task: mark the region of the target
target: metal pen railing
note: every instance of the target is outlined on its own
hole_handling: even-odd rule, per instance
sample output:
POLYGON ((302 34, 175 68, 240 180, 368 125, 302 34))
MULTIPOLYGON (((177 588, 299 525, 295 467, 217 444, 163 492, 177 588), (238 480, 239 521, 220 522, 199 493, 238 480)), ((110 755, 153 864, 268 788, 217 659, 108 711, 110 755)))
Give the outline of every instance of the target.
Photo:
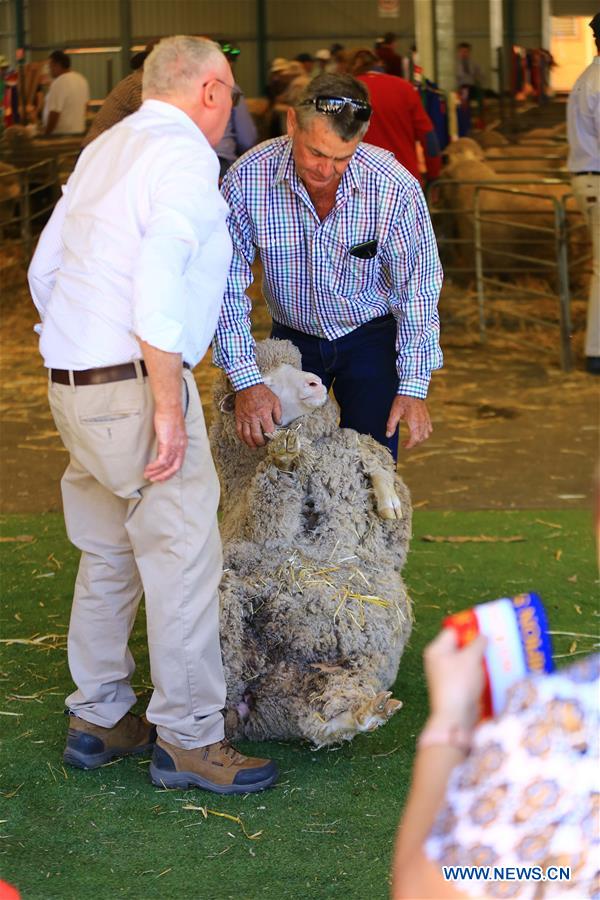
POLYGON ((15 167, 10 171, 0 173, 0 197, 7 196, 1 202, 8 215, 0 219, 0 240, 23 245, 23 261, 26 265, 31 258, 37 237, 52 211, 60 195, 60 174, 66 162, 61 156, 55 156, 24 167, 15 167), (18 195, 11 196, 10 188, 18 183, 18 195))
MULTIPOLYGON (((530 224, 514 218, 497 218, 494 209, 481 209, 481 199, 484 194, 500 195, 515 194, 514 189, 487 185, 475 187, 474 210, 475 263, 480 335, 483 341, 486 336, 486 308, 495 301, 508 299, 547 298, 548 294, 530 287, 491 277, 486 271, 490 257, 530 263, 556 274, 557 282, 558 318, 560 334, 560 360, 562 369, 568 372, 572 367, 570 296, 567 245, 567 227, 566 206, 557 198, 533 191, 519 190, 519 196, 534 199, 548 205, 550 225, 530 224), (518 233, 534 233, 541 236, 544 243, 552 243, 554 252, 545 260, 519 252, 508 246, 499 247, 484 241, 483 227, 487 224, 508 226, 518 233), (498 295, 490 294, 490 288, 497 288, 503 292, 498 295)), ((503 315, 547 327, 556 327, 556 320, 519 310, 517 306, 513 309, 502 308, 503 315)), ((531 211, 536 215, 540 215, 539 211, 531 211)), ((513 338, 514 342, 518 344, 518 338, 513 338)))

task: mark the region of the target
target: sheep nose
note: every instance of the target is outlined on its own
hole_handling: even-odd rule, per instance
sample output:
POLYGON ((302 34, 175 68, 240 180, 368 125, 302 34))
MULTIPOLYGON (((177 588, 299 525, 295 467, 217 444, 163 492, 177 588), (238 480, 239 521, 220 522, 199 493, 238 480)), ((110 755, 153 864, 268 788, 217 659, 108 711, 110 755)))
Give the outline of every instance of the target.
POLYGON ((311 379, 307 380, 307 385, 312 388, 321 386, 322 384, 322 380, 317 376, 312 376, 311 379))

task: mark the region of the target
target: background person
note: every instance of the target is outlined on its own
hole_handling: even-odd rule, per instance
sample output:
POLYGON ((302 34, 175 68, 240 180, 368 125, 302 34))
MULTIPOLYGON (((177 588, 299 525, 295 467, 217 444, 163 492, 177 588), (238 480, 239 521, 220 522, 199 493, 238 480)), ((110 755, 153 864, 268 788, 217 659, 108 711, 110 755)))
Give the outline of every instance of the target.
POLYGON ((335 67, 335 63, 332 60, 332 55, 330 50, 326 48, 321 48, 315 52, 315 67, 314 76, 329 73, 333 71, 335 67))
POLYGON ((132 59, 132 72, 118 83, 108 95, 93 120, 89 130, 82 142, 82 147, 86 147, 90 143, 100 134, 127 116, 138 110, 142 103, 142 90, 143 68, 145 60, 158 40, 149 43, 144 50, 136 54, 132 59))
POLYGON ((49 69, 52 80, 45 100, 42 117, 45 136, 52 135, 81 134, 85 131, 87 106, 90 98, 88 81, 81 74, 72 70, 70 58, 64 51, 56 50, 50 54, 48 61, 49 69))
POLYGON ((482 85, 482 74, 481 69, 477 63, 471 58, 471 44, 467 42, 462 42, 458 45, 457 52, 456 75, 456 84, 457 90, 466 89, 469 100, 477 99, 478 93, 482 85))
MULTIPOLYGON (((215 149, 220 162, 220 173, 222 177, 233 162, 241 155, 256 144, 258 138, 257 129, 242 92, 236 82, 238 92, 223 136, 215 149)), ((241 51, 229 42, 224 41, 219 44, 228 61, 235 77, 235 63, 241 51)))
POLYGON ((262 144, 230 168, 221 187, 231 210, 229 221, 234 251, 224 302, 213 346, 215 363, 225 370, 236 394, 237 433, 250 448, 264 445, 264 434, 274 432, 280 411, 279 400, 264 384, 256 363, 249 315, 252 303, 245 292, 252 281, 252 264, 258 251, 264 270, 263 293, 273 319, 272 337, 291 340, 301 351, 303 368, 320 376, 326 387, 332 386, 341 411, 340 425, 371 435, 397 455, 399 422, 404 419, 411 433, 403 445, 409 449, 430 436, 431 425, 425 401, 432 369, 442 366, 437 305, 442 276, 435 239, 423 195, 417 181, 385 151, 361 143, 371 113, 365 86, 350 76, 326 75, 313 79, 294 108, 288 111, 288 135, 262 144))
POLYGON ((431 121, 423 107, 419 95, 412 85, 402 78, 384 74, 378 68, 378 59, 373 52, 366 48, 354 51, 351 68, 352 74, 367 87, 373 111, 364 140, 392 152, 398 161, 416 178, 422 180, 415 144, 420 143, 424 154, 428 180, 434 180, 439 176, 441 165, 440 147, 431 121))
POLYGON ((577 79, 568 98, 567 115, 569 154, 567 165, 570 173, 573 192, 590 231, 592 246, 592 276, 590 281, 585 344, 586 367, 589 373, 600 375, 600 12, 589 23, 593 31, 597 54, 592 62, 577 79))
POLYGON ((234 83, 230 67, 217 45, 204 39, 179 36, 162 40, 145 61, 142 108, 100 136, 84 150, 41 237, 29 271, 30 289, 41 319, 40 351, 49 370, 49 399, 53 416, 71 460, 61 482, 68 538, 82 551, 68 636, 68 661, 76 689, 65 701, 70 713, 65 762, 92 769, 113 758, 150 749, 159 731, 150 770, 154 782, 179 787, 197 785, 229 794, 258 789, 275 781, 277 768, 269 761, 245 758, 223 740, 225 691, 219 641, 218 594, 223 559, 217 523, 219 485, 210 452, 200 400, 191 370, 203 356, 214 333, 231 255, 225 204, 217 189, 218 163, 212 147, 219 141, 230 113, 234 83), (147 712, 149 722, 130 713, 136 699, 130 682, 135 666, 127 644, 143 590, 153 691, 147 712))
POLYGON ((430 714, 418 741, 411 788, 397 836, 393 864, 392 900, 407 898, 516 897, 526 900, 542 897, 593 897, 597 895, 599 727, 598 692, 600 677, 600 655, 551 675, 533 677, 516 683, 510 690, 505 711, 496 719, 477 725, 484 679, 482 663, 486 640, 481 636, 461 650, 457 648, 455 631, 446 628, 425 650, 424 658, 430 699, 430 714), (533 880, 507 883, 464 878, 451 882, 444 879, 442 866, 570 867, 571 879, 553 883, 533 880))
POLYGON ((392 32, 387 32, 382 39, 378 40, 375 45, 375 50, 376 54, 383 66, 385 73, 389 75, 399 76, 403 76, 403 62, 402 58, 396 51, 397 36, 392 32))
POLYGON ((295 60, 300 63, 304 72, 307 76, 312 77, 314 73, 315 65, 315 59, 310 53, 304 52, 296 55, 295 60))

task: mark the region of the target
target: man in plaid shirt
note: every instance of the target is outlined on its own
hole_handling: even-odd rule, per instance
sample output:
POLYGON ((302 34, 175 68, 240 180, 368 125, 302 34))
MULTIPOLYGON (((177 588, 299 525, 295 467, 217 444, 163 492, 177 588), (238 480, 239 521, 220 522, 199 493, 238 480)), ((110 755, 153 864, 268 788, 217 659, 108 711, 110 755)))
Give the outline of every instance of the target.
POLYGON ((253 278, 251 268, 258 249, 264 272, 263 292, 273 319, 272 337, 291 340, 300 350, 304 369, 318 375, 333 392, 340 407, 340 425, 374 436, 397 457, 399 421, 404 420, 410 433, 402 445, 408 449, 430 437, 431 424, 425 400, 432 370, 442 367, 437 306, 443 274, 428 212, 419 183, 388 152, 361 142, 371 113, 366 87, 351 76, 325 74, 314 78, 288 116, 288 136, 265 142, 247 153, 227 172, 222 189, 230 208, 229 225, 234 251, 219 324, 214 341, 214 360, 227 374, 236 393, 235 413, 239 437, 251 448, 264 445, 264 435, 274 431, 281 412, 278 399, 264 384, 256 363, 250 325, 251 301, 245 293, 253 278))

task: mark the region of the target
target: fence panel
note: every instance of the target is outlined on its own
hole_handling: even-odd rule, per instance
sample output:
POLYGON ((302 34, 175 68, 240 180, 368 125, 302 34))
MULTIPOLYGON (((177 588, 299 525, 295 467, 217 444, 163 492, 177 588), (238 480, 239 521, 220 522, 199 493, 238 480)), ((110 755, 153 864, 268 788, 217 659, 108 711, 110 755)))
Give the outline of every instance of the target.
MULTIPOLYGON (((514 189, 487 185, 475 187, 474 217, 477 290, 479 309, 480 335, 485 340, 486 322, 486 310, 497 301, 512 300, 511 308, 502 307, 502 315, 552 328, 556 326, 556 320, 521 310, 518 305, 525 299, 538 299, 545 296, 544 292, 507 281, 486 274, 489 258, 500 257, 501 264, 521 261, 538 265, 556 276, 557 286, 555 295, 558 302, 558 318, 560 334, 560 358, 562 370, 569 371, 572 367, 570 300, 567 248, 567 235, 565 209, 559 199, 539 193, 522 190, 518 192, 521 197, 533 199, 548 207, 551 225, 525 223, 521 218, 506 218, 505 210, 488 207, 482 210, 482 197, 492 195, 499 204, 503 195, 514 195, 514 189), (483 228, 486 224, 494 226, 504 226, 512 230, 516 241, 521 242, 533 234, 544 242, 552 244, 554 253, 545 260, 515 251, 512 244, 501 248, 483 240, 483 228)), ((532 215, 539 216, 539 211, 532 211, 532 215)))
MULTIPOLYGON (((585 225, 573 224, 573 210, 567 207, 573 196, 566 191, 567 175, 561 172, 561 178, 501 177, 491 181, 442 179, 427 188, 427 199, 446 275, 461 281, 475 283, 478 307, 479 339, 486 340, 489 314, 501 312, 504 317, 546 328, 558 328, 561 366, 566 371, 572 366, 570 307, 570 281, 581 274, 581 264, 589 260, 589 253, 576 253, 575 234, 585 241, 585 225), (554 185, 555 196, 535 189, 554 185), (548 301, 555 306, 557 315, 548 314, 548 301), (517 198, 507 204, 506 197, 517 198)), ((469 318, 473 311, 472 307, 458 315, 469 318)), ((510 335, 511 342, 519 343, 517 335, 510 335)))

